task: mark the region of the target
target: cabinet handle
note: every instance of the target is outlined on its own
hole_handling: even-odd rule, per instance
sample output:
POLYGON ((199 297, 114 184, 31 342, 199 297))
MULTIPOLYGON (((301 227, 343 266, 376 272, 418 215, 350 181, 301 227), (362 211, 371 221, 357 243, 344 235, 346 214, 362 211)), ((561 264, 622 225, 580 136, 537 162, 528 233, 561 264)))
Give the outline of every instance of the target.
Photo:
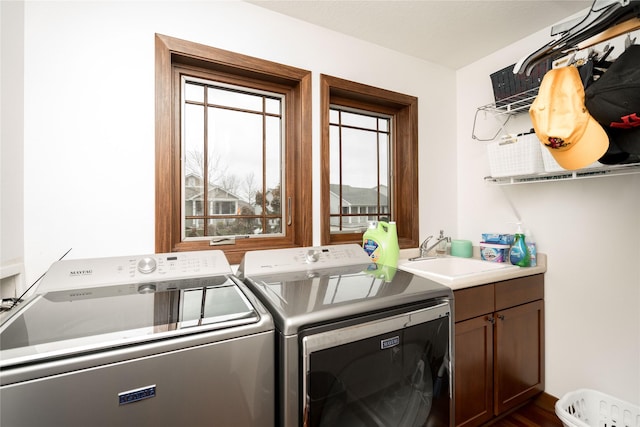
POLYGON ((495 318, 492 316, 488 316, 487 319, 487 321, 491 323, 491 324, 495 324, 495 318))
POLYGON ((499 314, 498 317, 500 320, 504 320, 505 318, 506 317, 502 314, 499 314))

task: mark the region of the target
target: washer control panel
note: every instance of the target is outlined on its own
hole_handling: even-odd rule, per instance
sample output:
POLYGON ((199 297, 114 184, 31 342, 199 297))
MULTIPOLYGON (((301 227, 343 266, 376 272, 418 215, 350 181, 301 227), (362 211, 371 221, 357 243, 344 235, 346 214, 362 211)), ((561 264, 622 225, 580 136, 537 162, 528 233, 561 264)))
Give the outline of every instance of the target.
POLYGON ((313 247, 291 248, 254 251, 246 253, 238 270, 238 276, 243 277, 279 273, 312 271, 329 268, 333 268, 371 263, 372 261, 362 247, 356 244, 343 244, 341 245, 333 245, 313 247))
POLYGON ((142 283, 175 279, 180 279, 219 275, 231 274, 232 270, 222 250, 209 250, 207 251, 196 251, 102 258, 67 260, 58 261, 52 265, 43 278, 38 288, 39 293, 54 291, 102 286, 109 285, 142 283))

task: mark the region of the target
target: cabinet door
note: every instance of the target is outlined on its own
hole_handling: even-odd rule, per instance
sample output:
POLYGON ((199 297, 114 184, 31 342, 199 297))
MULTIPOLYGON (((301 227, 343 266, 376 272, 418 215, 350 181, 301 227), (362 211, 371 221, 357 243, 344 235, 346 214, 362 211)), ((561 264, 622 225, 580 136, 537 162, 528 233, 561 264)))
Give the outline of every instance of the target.
POLYGON ((495 372, 494 395, 495 413, 499 414, 514 407, 544 390, 544 308, 543 299, 496 312, 494 368, 495 372))
POLYGON ((455 379, 455 426, 471 427, 478 426, 492 418, 493 414, 493 315, 485 315, 461 322, 455 324, 455 363, 454 367, 455 379))

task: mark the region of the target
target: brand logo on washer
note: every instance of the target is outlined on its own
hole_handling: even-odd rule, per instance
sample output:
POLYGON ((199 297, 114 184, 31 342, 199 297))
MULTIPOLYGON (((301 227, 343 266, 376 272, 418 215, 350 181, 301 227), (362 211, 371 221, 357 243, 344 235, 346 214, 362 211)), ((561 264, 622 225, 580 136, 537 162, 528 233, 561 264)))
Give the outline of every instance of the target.
POLYGON ((399 336, 395 336, 390 338, 381 340, 381 349, 385 349, 393 347, 399 345, 400 341, 399 336))
POLYGON ((124 392, 118 394, 119 405, 123 405, 133 403, 142 400, 155 397, 156 395, 156 385, 154 384, 148 386, 124 392))
POLYGON ((90 269, 86 269, 88 270, 74 270, 70 271, 69 275, 73 277, 76 276, 83 276, 92 275, 93 271, 90 269))

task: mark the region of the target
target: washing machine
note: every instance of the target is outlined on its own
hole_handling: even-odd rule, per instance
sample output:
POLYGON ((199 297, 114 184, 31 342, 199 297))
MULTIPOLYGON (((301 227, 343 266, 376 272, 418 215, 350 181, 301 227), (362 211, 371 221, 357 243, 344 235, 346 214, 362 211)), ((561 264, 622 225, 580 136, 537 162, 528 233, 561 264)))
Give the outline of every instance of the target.
POLYGON ((221 250, 59 261, 53 264, 42 280, 34 295, 1 316, 0 322, 0 425, 9 427, 22 426, 221 426, 272 427, 274 423, 274 326, 271 315, 241 282, 232 278, 229 264, 221 250))
POLYGON ((423 427, 453 427, 453 371, 452 367, 453 295, 451 289, 438 283, 395 268, 374 264, 360 246, 350 244, 247 252, 236 274, 262 302, 272 314, 276 329, 276 377, 277 425, 287 427, 345 426, 352 427, 423 427))

